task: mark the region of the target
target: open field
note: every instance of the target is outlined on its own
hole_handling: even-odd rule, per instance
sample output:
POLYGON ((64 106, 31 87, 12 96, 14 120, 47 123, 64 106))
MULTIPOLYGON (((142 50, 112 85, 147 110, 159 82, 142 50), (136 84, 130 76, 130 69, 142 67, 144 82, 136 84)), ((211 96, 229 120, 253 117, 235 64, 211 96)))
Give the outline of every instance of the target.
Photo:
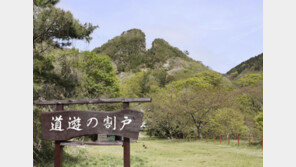
MULTIPOLYGON (((263 166, 263 153, 260 147, 235 146, 234 144, 228 145, 225 140, 221 145, 219 141, 215 142, 195 141, 183 141, 145 138, 147 139, 141 139, 136 143, 131 143, 131 167, 178 167, 182 166, 191 167, 199 167, 197 166, 206 167, 256 167, 263 166), (143 143, 147 148, 146 150, 143 146, 143 143)), ((101 167, 123 167, 123 150, 121 146, 80 146, 78 147, 65 147, 65 152, 72 155, 71 157, 65 155, 63 162, 64 167, 100 166, 101 167)), ((47 164, 43 166, 53 166, 53 164, 47 164)))

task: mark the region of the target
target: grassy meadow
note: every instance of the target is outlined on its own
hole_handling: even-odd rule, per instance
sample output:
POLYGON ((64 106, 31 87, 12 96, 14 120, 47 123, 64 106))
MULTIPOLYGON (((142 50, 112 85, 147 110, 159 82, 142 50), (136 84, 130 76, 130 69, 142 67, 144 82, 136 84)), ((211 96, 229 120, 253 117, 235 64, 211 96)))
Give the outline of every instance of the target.
MULTIPOLYGON (((148 138, 142 138, 137 141, 137 143, 131 143, 131 167, 181 167, 183 166, 190 167, 256 167, 263 166, 263 152, 261 146, 247 146, 247 141, 241 141, 239 148, 237 145, 237 141, 232 140, 230 145, 228 145, 226 139, 221 145, 219 141, 198 141, 176 140, 171 140, 148 138), (145 150, 144 145, 147 147, 145 150)), ((64 156, 63 165, 65 167, 79 167, 88 166, 93 167, 97 166, 104 167, 123 167, 123 150, 121 146, 77 146, 73 147, 69 146, 64 148, 66 155, 64 156)), ((51 164, 46 164, 43 166, 53 166, 52 162, 51 164)))

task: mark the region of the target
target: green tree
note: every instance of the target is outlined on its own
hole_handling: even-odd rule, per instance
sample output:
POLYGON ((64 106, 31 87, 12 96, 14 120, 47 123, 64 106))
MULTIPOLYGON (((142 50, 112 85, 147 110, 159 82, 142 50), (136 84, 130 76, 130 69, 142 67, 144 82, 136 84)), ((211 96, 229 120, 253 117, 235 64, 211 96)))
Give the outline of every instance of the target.
POLYGON ((212 113, 212 115, 209 121, 208 131, 212 133, 214 135, 219 135, 223 134, 232 135, 236 136, 246 134, 247 131, 248 133, 248 129, 247 127, 244 123, 244 118, 242 114, 237 110, 230 108, 221 108, 212 113))
POLYGON ((77 39, 90 41, 91 39, 90 34, 98 27, 86 22, 83 26, 78 20, 73 18, 73 16, 70 11, 65 11, 54 6, 60 1, 58 0, 34 0, 33 3, 33 42, 34 50, 38 44, 46 43, 55 46, 63 46, 67 45, 68 46, 71 44, 70 39, 77 39))
POLYGON ((42 109, 38 108, 34 108, 33 113, 33 152, 33 156, 34 164, 44 162, 51 160, 54 154, 54 151, 53 142, 51 142, 43 140, 42 139, 40 116, 41 116, 42 109))
POLYGON ((248 128, 250 132, 250 134, 257 135, 261 133, 259 129, 259 132, 256 123, 253 119, 261 112, 263 112, 263 87, 262 83, 260 83, 253 86, 248 86, 240 88, 237 88, 232 91, 232 95, 234 100, 234 103, 232 107, 240 111, 243 116, 244 116, 245 124, 248 128))
POLYGON ((90 34, 98 27, 88 23, 82 24, 77 20, 73 18, 71 12, 60 9, 55 7, 59 0, 34 0, 33 3, 33 59, 34 63, 33 68, 33 73, 34 83, 40 84, 45 82, 47 83, 51 83, 55 85, 60 82, 61 78, 53 73, 54 65, 53 67, 54 59, 52 56, 49 56, 49 53, 56 48, 60 48, 63 46, 67 46, 71 45, 71 40, 75 39, 82 40, 90 41, 91 39, 90 34))
POLYGON ((219 74, 215 72, 207 71, 206 72, 202 72, 194 75, 194 76, 189 78, 171 82, 168 86, 172 86, 180 90, 184 89, 185 88, 211 88, 221 86, 222 79, 222 75, 219 74))
POLYGON ((121 89, 121 91, 124 97, 143 97, 148 93, 150 92, 152 85, 155 85, 155 83, 152 83, 150 78, 151 76, 149 71, 145 72, 140 72, 136 73, 133 77, 130 78, 122 84, 121 89))
POLYGON ((190 59, 187 55, 177 48, 172 46, 166 41, 162 39, 157 38, 152 42, 152 46, 147 52, 145 55, 144 61, 148 68, 156 68, 156 66, 155 65, 159 63, 163 63, 170 58, 174 58, 178 57, 188 60, 190 59))
POLYGON ((256 123, 258 129, 262 132, 263 130, 263 112, 260 112, 254 119, 256 123))
MULTIPOLYGON (((71 44, 71 40, 76 39, 90 41, 91 39, 90 34, 98 27, 88 23, 82 24, 76 19, 74 19, 71 13, 55 7, 59 0, 34 0, 33 3, 33 77, 33 88, 34 100, 41 99, 61 99, 71 97, 76 95, 77 89, 80 85, 80 74, 82 74, 78 66, 73 62, 76 62, 75 58, 79 55, 78 51, 74 50, 63 52, 63 46, 68 46, 71 44)), ((52 153, 53 147, 52 142, 41 140, 40 117, 41 110, 37 108, 34 108, 33 113, 33 125, 34 129, 33 150, 34 164, 47 161, 51 159, 53 154, 52 153)))
POLYGON ((167 69, 162 69, 154 73, 155 78, 159 84, 158 86, 161 87, 165 87, 166 84, 170 82, 170 78, 167 72, 167 69))
POLYGON ((228 103, 227 95, 228 93, 221 85, 222 76, 214 72, 204 72, 197 74, 190 78, 182 80, 172 82, 158 92, 152 94, 152 98, 158 100, 153 100, 151 104, 151 109, 153 117, 149 117, 150 125, 149 130, 150 132, 157 129, 157 132, 161 132, 167 135, 171 135, 172 133, 176 133, 181 134, 186 136, 195 131, 201 136, 202 130, 207 124, 209 120, 209 116, 211 112, 213 112, 219 108, 227 105, 228 103), (169 118, 171 122, 166 124, 170 127, 161 126, 161 121, 166 122, 169 118), (164 117, 168 115, 174 115, 174 117, 164 117))
POLYGON ((263 68, 263 53, 260 54, 245 61, 241 63, 227 72, 227 74, 231 76, 233 78, 234 78, 241 75, 239 74, 250 73, 254 73, 261 72, 262 74, 263 68))
POLYGON ((132 70, 136 70, 143 62, 143 55, 145 54, 146 50, 145 34, 140 30, 138 29, 132 29, 122 33, 120 36, 115 37, 100 47, 94 49, 93 51, 99 54, 108 55, 113 61, 117 66, 118 73, 122 72, 126 72, 132 70))
POLYGON ((147 125, 146 132, 151 135, 162 137, 168 137, 172 138, 176 135, 181 136, 185 136, 189 134, 190 130, 190 120, 185 117, 183 112, 180 112, 179 108, 178 93, 173 89, 160 89, 159 91, 149 95, 153 98, 153 102, 147 105, 144 119, 147 125))
POLYGON ((216 112, 219 108, 224 107, 229 105, 227 97, 227 91, 226 91, 222 88, 213 88, 209 89, 203 89, 191 90, 193 89, 184 90, 180 93, 179 97, 179 101, 180 106, 179 110, 183 112, 187 117, 187 118, 192 120, 192 124, 196 129, 197 134, 201 137, 202 131, 204 127, 206 127, 209 122, 209 117, 212 112, 216 112))
POLYGON ((86 52, 82 52, 83 57, 83 61, 81 62, 81 66, 85 74, 85 86, 87 91, 87 95, 88 95, 94 98, 105 96, 110 97, 118 97, 120 92, 119 86, 119 82, 118 78, 117 78, 112 65, 111 59, 107 56, 100 55, 93 52, 92 52, 84 51, 86 52))
POLYGON ((252 86, 256 86, 254 85, 261 83, 259 82, 263 80, 263 75, 261 74, 249 74, 247 75, 246 75, 242 77, 235 81, 235 83, 241 87, 252 86))

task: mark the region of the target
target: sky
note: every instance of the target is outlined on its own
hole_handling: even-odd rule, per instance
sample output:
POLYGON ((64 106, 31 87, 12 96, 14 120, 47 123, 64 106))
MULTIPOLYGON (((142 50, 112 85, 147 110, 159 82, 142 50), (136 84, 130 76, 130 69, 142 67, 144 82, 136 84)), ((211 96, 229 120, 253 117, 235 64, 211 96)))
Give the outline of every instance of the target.
POLYGON ((140 29, 146 34, 146 48, 149 49, 152 43, 155 38, 161 38, 183 51, 188 49, 190 57, 201 62, 212 69, 221 73, 225 73, 229 70, 242 62, 263 52, 263 0, 163 0, 61 0, 56 6, 65 10, 70 10, 74 17, 82 23, 89 22, 100 27, 92 33, 92 40, 89 44, 85 41, 73 41, 72 46, 84 50, 91 50, 102 45, 114 37, 119 35, 124 31, 134 28, 140 29))

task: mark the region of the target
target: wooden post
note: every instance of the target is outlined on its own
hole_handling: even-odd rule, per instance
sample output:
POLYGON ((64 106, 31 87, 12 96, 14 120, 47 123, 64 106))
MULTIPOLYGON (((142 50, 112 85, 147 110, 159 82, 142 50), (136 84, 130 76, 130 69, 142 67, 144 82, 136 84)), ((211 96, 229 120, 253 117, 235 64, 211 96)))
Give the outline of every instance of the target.
MULTIPOLYGON (((124 156, 123 154, 124 158, 124 167, 130 167, 130 139, 125 137, 124 138, 123 142, 124 152, 123 150, 124 156)), ((129 108, 129 103, 127 102, 123 102, 123 109, 125 109, 129 108)))
POLYGON ((54 167, 62 167, 62 156, 63 146, 60 145, 60 141, 55 141, 55 150, 54 163, 54 167))
POLYGON ((124 167, 130 167, 130 139, 125 137, 124 138, 123 144, 124 150, 124 167))
POLYGON ((251 145, 251 141, 250 136, 249 134, 249 147, 251 145))
MULTIPOLYGON (((55 141, 55 150, 54 163, 54 167, 62 167, 62 160, 63 146, 60 145, 61 141, 55 141)), ((61 111, 63 110, 63 106, 62 104, 58 104, 57 106, 56 104, 56 111, 61 111)))

